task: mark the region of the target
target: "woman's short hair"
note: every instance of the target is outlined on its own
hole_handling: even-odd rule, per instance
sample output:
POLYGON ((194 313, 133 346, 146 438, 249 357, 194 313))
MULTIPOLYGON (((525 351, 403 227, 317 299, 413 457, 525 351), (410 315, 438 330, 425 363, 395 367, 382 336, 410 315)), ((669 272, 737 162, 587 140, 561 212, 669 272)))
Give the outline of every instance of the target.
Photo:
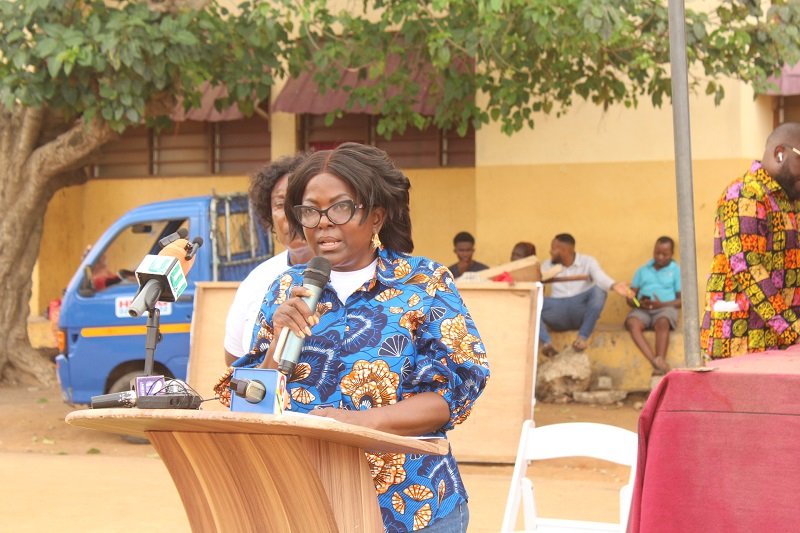
POLYGON ((306 156, 305 152, 280 158, 265 165, 251 177, 248 194, 253 209, 265 231, 270 232, 273 224, 271 195, 278 181, 284 176, 293 172, 306 156))
POLYGON ((352 187, 356 196, 355 201, 366 206, 360 219, 363 224, 372 208, 381 207, 386 211, 386 218, 378 235, 384 246, 397 251, 408 253, 413 252, 409 200, 410 181, 391 161, 385 151, 373 146, 349 142, 340 145, 332 150, 324 150, 311 153, 293 173, 288 185, 285 209, 287 218, 294 230, 302 233, 302 226, 294 213, 292 207, 301 204, 305 189, 309 181, 316 176, 323 173, 329 173, 341 179, 352 187))

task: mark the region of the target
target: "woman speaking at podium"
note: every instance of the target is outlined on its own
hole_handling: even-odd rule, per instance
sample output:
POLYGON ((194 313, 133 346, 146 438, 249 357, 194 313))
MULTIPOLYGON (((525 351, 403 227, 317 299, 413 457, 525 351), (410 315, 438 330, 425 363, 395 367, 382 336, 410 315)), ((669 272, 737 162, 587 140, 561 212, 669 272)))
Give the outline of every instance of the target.
MULTIPOLYGON (((263 302, 250 353, 233 363, 235 367, 276 368, 275 345, 281 330, 287 327, 303 339, 303 348, 287 386, 293 412, 306 412, 404 436, 441 435, 466 419, 490 376, 486 356, 479 334, 447 268, 427 258, 408 255, 413 250, 409 204, 410 181, 379 148, 347 142, 335 149, 312 153, 291 176, 286 196, 286 215, 296 231, 302 231, 314 254, 328 259, 333 270, 314 310, 301 298, 311 293, 302 286, 303 266, 292 267, 272 284, 263 302)), ((453 455, 366 454, 373 475, 385 531, 465 532, 468 523, 467 496, 453 455)), ((224 377, 216 389, 223 396, 228 386, 224 377)))

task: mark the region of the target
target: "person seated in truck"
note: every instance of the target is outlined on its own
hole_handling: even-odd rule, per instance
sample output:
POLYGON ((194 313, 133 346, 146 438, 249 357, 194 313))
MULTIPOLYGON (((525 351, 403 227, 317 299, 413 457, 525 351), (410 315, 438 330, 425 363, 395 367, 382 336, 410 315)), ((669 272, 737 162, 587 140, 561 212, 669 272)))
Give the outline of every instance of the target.
POLYGON ((662 375, 670 369, 666 361, 670 330, 676 329, 678 318, 678 311, 681 305, 680 266, 673 260, 674 248, 674 240, 667 236, 657 238, 653 252, 653 258, 636 271, 631 286, 634 295, 626 299, 632 308, 625 321, 625 325, 637 347, 653 367, 653 375, 662 375), (651 348, 644 336, 645 329, 655 330, 655 349, 651 348))
POLYGON ((272 232, 275 240, 286 248, 283 252, 274 256, 255 268, 241 283, 237 291, 227 316, 224 343, 226 364, 230 365, 235 360, 249 352, 253 327, 263 298, 272 281, 293 265, 307 263, 313 255, 302 235, 292 231, 288 223, 284 209, 285 198, 289 176, 304 159, 304 154, 298 154, 276 160, 266 165, 252 176, 249 191, 250 201, 264 229, 272 232))
POLYGON ((92 278, 92 288, 97 291, 103 290, 122 281, 121 276, 117 273, 112 271, 107 264, 106 254, 102 253, 98 258, 96 262, 91 266, 92 278))
MULTIPOLYGON (((123 281, 136 281, 135 274, 133 271, 123 269, 118 271, 114 271, 108 266, 106 253, 102 253, 90 268, 91 272, 91 288, 95 291, 101 291, 113 285, 115 285, 123 281)), ((93 246, 89 245, 83 253, 84 259, 93 246)))

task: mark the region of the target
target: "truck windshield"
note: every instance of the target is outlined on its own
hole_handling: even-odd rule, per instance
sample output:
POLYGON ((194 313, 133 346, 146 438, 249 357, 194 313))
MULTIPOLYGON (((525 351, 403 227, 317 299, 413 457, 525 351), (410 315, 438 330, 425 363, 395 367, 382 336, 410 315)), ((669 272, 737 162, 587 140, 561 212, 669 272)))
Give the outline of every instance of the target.
POLYGON ((180 228, 184 228, 189 231, 189 219, 184 219, 150 221, 131 225, 122 230, 96 258, 94 262, 90 267, 92 288, 96 291, 101 291, 115 284, 136 282, 134 271, 146 254, 158 254, 161 248, 158 241, 166 236, 176 232, 180 228))

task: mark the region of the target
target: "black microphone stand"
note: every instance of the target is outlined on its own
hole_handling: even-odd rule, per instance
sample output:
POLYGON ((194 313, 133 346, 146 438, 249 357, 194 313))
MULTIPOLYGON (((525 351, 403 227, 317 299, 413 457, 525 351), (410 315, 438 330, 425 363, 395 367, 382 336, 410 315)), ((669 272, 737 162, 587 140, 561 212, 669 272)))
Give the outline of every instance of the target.
POLYGON ((153 374, 154 361, 156 345, 163 339, 159 329, 160 321, 160 310, 154 305, 148 309, 148 316, 146 326, 145 362, 144 369, 144 375, 149 376, 153 374))
POLYGON ((153 373, 155 349, 157 344, 163 339, 159 329, 160 321, 160 311, 156 306, 161 296, 162 289, 159 283, 155 280, 150 279, 146 283, 135 297, 129 309, 129 314, 134 317, 141 316, 142 312, 147 312, 145 355, 144 375, 149 377, 153 373))

